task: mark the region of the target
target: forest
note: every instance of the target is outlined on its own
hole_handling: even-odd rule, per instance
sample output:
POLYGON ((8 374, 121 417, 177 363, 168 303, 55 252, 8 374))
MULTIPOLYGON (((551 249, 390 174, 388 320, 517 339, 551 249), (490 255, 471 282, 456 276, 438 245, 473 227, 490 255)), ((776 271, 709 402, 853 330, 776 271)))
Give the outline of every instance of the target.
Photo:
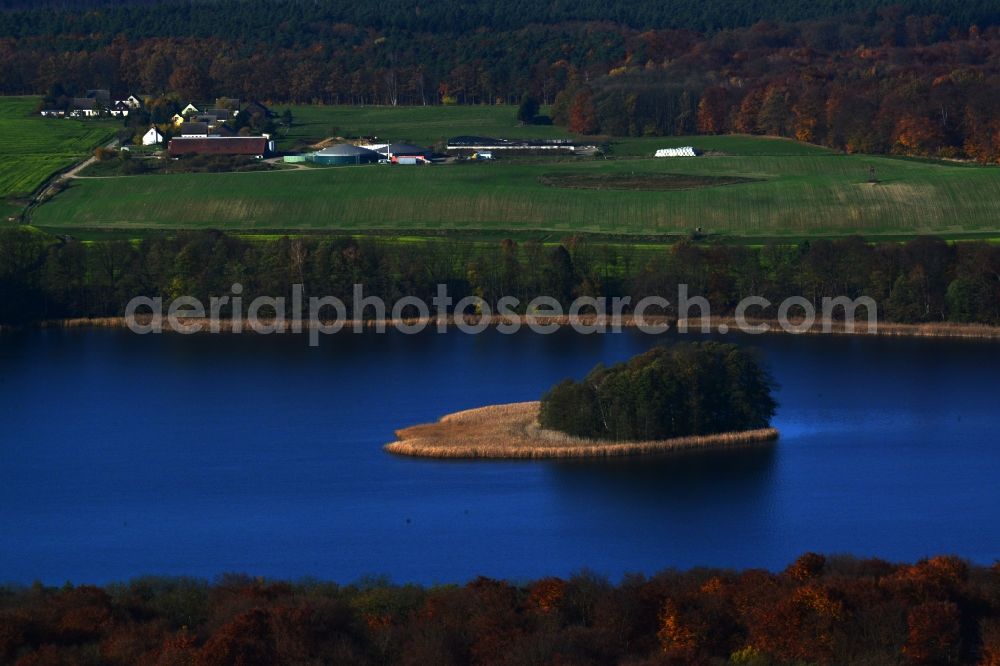
POLYGON ((986 666, 1000 664, 1000 568, 971 565, 953 557, 935 557, 911 565, 806 553, 781 572, 696 569, 685 572, 668 570, 653 576, 627 575, 616 585, 590 572, 517 584, 481 577, 464 585, 400 586, 376 579, 345 586, 313 581, 290 583, 227 574, 211 584, 200 580, 151 577, 105 586, 0 587, 0 661, 27 666, 42 664, 205 665, 298 663, 375 664, 435 664, 590 665, 620 663, 640 665, 743 664, 979 664, 986 666))
MULTIPOLYGON (((390 304, 409 294, 431 303, 438 284, 446 284, 455 301, 472 294, 494 306, 502 296, 513 296, 526 303, 539 294, 557 298, 565 305, 578 296, 631 296, 633 305, 646 296, 664 296, 675 303, 679 284, 687 284, 691 296, 706 296, 715 315, 730 313, 744 296, 762 296, 775 304, 790 296, 804 296, 820 310, 822 297, 871 297, 879 306, 879 321, 1000 324, 1000 246, 985 242, 949 243, 929 235, 904 243, 869 243, 858 237, 756 247, 706 244, 685 240, 669 245, 640 247, 590 242, 574 236, 552 246, 535 242, 467 243, 433 239, 404 242, 374 236, 363 238, 322 235, 251 240, 215 231, 179 231, 175 236, 149 238, 135 243, 123 240, 81 241, 50 236, 23 228, 0 228, 0 325, 59 318, 121 316, 128 300, 139 295, 169 299, 188 294, 208 303, 209 297, 227 294, 235 282, 243 284, 246 303, 257 296, 291 296, 293 284, 303 284, 305 295, 336 296, 349 304, 354 283, 363 284, 366 295, 379 295, 390 304)), ((775 316, 773 309, 759 311, 761 317, 775 316)))
POLYGON ((735 345, 715 342, 701 342, 656 347, 627 361, 608 367, 599 364, 580 382, 568 379, 551 388, 541 399, 539 423, 542 427, 582 438, 618 441, 648 441, 690 436, 761 429, 769 426, 777 406, 772 396, 774 381, 752 353, 735 345))
POLYGON ((806 20, 841 19, 853 15, 873 15, 881 11, 920 16, 941 15, 946 27, 1000 24, 1000 10, 992 0, 972 0, 949 6, 944 14, 938 0, 815 0, 807 4, 793 0, 672 0, 668 3, 655 0, 582 0, 576 3, 479 0, 464 2, 456 12, 454 0, 429 0, 417 6, 404 0, 344 2, 324 0, 6 0, 0 20, 0 34, 20 37, 34 35, 87 35, 90 39, 109 40, 118 35, 140 38, 189 36, 216 37, 258 44, 276 36, 283 45, 306 45, 335 33, 336 24, 350 24, 376 30, 454 34, 484 28, 507 31, 529 26, 582 22, 614 23, 638 30, 671 28, 707 32, 750 26, 761 21, 797 22, 806 20))
POLYGON ((553 116, 578 134, 675 135, 741 132, 787 136, 852 152, 891 152, 995 162, 1000 155, 1000 120, 995 115, 1000 89, 1000 10, 989 0, 957 3, 942 14, 939 3, 917 0, 890 3, 868 0, 809 2, 621 2, 543 3, 480 1, 465 4, 459 13, 445 0, 419 4, 321 1, 225 0, 218 2, 92 3, 82 8, 60 3, 0 11, 0 94, 44 94, 58 84, 70 92, 107 87, 118 94, 175 94, 184 99, 204 100, 223 95, 281 103, 421 105, 518 103, 525 95, 555 106, 553 116))
POLYGON ((932 35, 939 25, 935 20, 906 18, 903 41, 907 46, 892 46, 892 38, 869 36, 852 49, 831 26, 796 27, 760 24, 737 36, 728 34, 679 46, 661 61, 658 48, 643 61, 632 59, 601 77, 585 82, 571 76, 556 98, 552 113, 553 119, 576 133, 627 136, 718 134, 740 133, 781 136, 826 146, 849 153, 885 153, 970 159, 994 164, 1000 155, 1000 125, 995 113, 1000 89, 1000 40, 981 38, 976 30, 958 39, 936 42, 932 35))

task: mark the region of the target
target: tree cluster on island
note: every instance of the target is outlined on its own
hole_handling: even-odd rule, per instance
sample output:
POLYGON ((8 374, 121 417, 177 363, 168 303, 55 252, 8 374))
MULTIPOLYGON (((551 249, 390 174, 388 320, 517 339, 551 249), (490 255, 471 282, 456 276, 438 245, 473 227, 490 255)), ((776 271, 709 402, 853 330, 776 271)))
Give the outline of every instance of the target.
POLYGON ((777 405, 772 396, 775 381, 752 353, 735 345, 709 341, 656 347, 625 362, 608 367, 599 364, 580 383, 567 378, 542 396, 539 420, 541 427, 584 438, 619 441, 640 441, 663 440, 688 436, 761 429, 768 427, 777 405))

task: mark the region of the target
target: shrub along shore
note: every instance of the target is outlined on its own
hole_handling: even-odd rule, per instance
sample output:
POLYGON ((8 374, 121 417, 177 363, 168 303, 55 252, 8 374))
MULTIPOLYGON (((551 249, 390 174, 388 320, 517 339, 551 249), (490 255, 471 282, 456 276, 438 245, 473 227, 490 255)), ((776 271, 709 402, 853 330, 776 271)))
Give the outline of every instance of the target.
POLYGON ((385 446, 386 451, 399 455, 439 458, 520 459, 574 458, 594 458, 660 454, 689 450, 740 447, 774 441, 778 436, 778 431, 772 428, 699 436, 682 437, 659 441, 598 441, 575 437, 538 427, 539 402, 532 401, 482 407, 449 414, 436 423, 418 425, 396 431, 398 440, 385 446))
MULTIPOLYGON (((761 319, 747 318, 745 322, 751 326, 768 325, 768 330, 763 334, 819 334, 896 337, 952 338, 1000 340, 1000 327, 985 324, 941 322, 915 324, 880 322, 873 333, 865 320, 857 321, 854 330, 849 330, 842 321, 833 321, 829 331, 824 331, 821 322, 817 321, 810 327, 793 333, 782 328, 776 319, 761 319)), ((119 316, 109 317, 48 319, 22 325, 0 325, 0 332, 29 328, 127 328, 126 318, 119 316)), ((716 317, 679 320, 671 317, 650 315, 645 318, 646 324, 658 326, 668 325, 671 332, 686 326, 686 333, 700 333, 706 324, 712 333, 717 332, 722 325, 730 332, 740 332, 734 317, 716 317)), ((179 317, 178 321, 185 330, 173 331, 164 317, 162 331, 186 333, 204 332, 234 333, 234 319, 213 320, 179 317), (200 331, 192 329, 201 323, 200 331)), ((428 331, 442 325, 449 328, 457 327, 458 319, 452 316, 444 317, 385 319, 387 330, 401 326, 411 327, 424 323, 428 331)), ((285 319, 281 324, 272 319, 261 319, 259 325, 286 333, 307 332, 313 328, 329 326, 334 322, 285 319)), ((526 317, 495 316, 485 317, 485 326, 490 327, 518 323, 524 328, 528 326, 526 317)), ((571 323, 568 316, 541 316, 534 318, 537 326, 569 327, 571 323)), ((350 331, 358 327, 368 331, 378 328, 377 320, 346 319, 343 323, 343 331, 350 331)), ((633 315, 623 315, 621 329, 639 329, 639 323, 633 315)), ((471 327, 483 324, 483 317, 472 315, 461 318, 463 325, 471 327)), ((600 324, 599 318, 592 315, 581 315, 578 321, 586 327, 600 324)), ((149 315, 138 315, 135 321, 145 327, 151 323, 149 315)), ((243 332, 253 332, 244 318, 241 325, 243 332)), ((790 326, 799 327, 803 322, 799 320, 789 320, 790 326)), ((613 332, 613 322, 607 318, 607 332, 613 332)))

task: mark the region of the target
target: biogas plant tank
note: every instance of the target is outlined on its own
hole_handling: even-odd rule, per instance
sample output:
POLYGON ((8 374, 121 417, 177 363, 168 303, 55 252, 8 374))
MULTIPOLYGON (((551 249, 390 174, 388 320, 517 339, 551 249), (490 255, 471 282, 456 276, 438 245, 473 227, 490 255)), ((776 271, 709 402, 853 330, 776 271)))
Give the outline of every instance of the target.
POLYGON ((382 156, 376 152, 362 147, 349 144, 339 144, 324 148, 310 155, 308 159, 314 163, 328 165, 348 165, 377 163, 382 156))

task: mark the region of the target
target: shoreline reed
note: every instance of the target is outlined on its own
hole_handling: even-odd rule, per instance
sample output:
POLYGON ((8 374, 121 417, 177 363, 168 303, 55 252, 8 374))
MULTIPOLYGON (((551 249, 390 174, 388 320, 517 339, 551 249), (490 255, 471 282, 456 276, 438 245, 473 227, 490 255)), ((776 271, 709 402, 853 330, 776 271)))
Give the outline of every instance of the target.
POLYGON ((397 441, 384 445, 384 450, 395 455, 443 459, 534 460, 580 458, 615 458, 699 450, 714 450, 758 445, 776 440, 780 434, 773 428, 674 438, 669 440, 616 442, 583 439, 538 427, 537 420, 540 402, 532 401, 488 406, 458 412, 444 416, 438 422, 413 426, 396 431, 397 441))
MULTIPOLYGON (((821 322, 815 322, 809 330, 793 332, 784 330, 775 319, 748 319, 744 322, 750 326, 767 325, 769 330, 759 335, 820 335, 946 338, 1000 340, 1000 327, 984 324, 962 324, 945 322, 914 324, 879 322, 875 332, 870 331, 867 322, 857 322, 853 331, 848 329, 843 322, 832 322, 831 331, 824 331, 821 322)), ((125 317, 112 317, 51 319, 23 325, 0 325, 0 332, 28 329, 127 328, 125 317)), ((234 330, 234 319, 216 320, 178 317, 182 330, 173 330, 163 318, 163 332, 179 334, 206 334, 216 332, 226 334, 255 334, 246 319, 241 320, 242 330, 234 330), (202 331, 184 330, 201 323, 202 331)), ((357 327, 367 330, 378 329, 381 322, 386 328, 413 327, 422 324, 429 330, 439 327, 454 328, 459 325, 455 317, 440 317, 375 320, 344 320, 342 332, 351 332, 357 327)), ((276 328, 275 333, 290 333, 307 332, 318 326, 328 326, 335 322, 287 319, 276 326, 275 319, 259 319, 259 327, 276 328)), ((689 333, 701 333, 704 319, 678 319, 662 316, 646 316, 646 325, 668 325, 670 331, 678 331, 679 326, 686 325, 689 333)), ((720 327, 725 327, 730 332, 741 332, 734 317, 709 317, 706 324, 712 333, 720 332, 720 327)), ((485 326, 494 328, 502 324, 519 324, 523 329, 528 326, 528 317, 505 317, 493 315, 485 318, 485 326)), ((607 333, 615 331, 615 322, 609 317, 582 315, 575 319, 585 326, 605 325, 607 333)), ((534 321, 540 326, 570 327, 571 322, 568 316, 535 316, 534 321)), ((617 326, 622 329, 638 329, 639 325, 634 316, 625 315, 617 326)), ((479 316, 467 316, 462 318, 464 326, 479 326, 484 318, 479 316)), ((139 325, 148 325, 153 320, 149 315, 135 317, 139 325)), ((790 325, 797 326, 802 321, 790 320, 790 325)))

